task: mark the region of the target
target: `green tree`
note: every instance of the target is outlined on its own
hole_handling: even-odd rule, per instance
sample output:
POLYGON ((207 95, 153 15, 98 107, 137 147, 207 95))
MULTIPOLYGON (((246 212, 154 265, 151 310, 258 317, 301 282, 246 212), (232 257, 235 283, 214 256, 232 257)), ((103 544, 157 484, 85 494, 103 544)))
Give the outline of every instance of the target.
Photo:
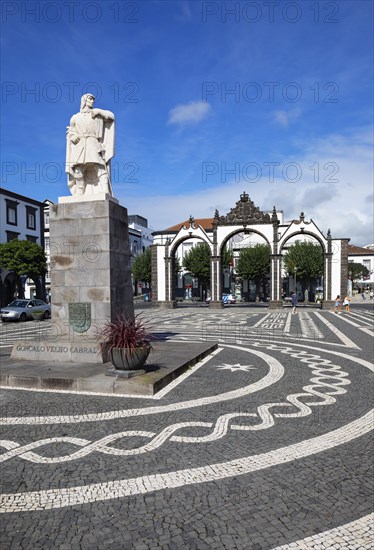
MULTIPOLYGON (((185 256, 183 261, 183 265, 192 276, 198 278, 207 285, 210 283, 210 248, 208 244, 204 243, 200 243, 192 248, 185 256)), ((227 267, 232 265, 233 255, 232 251, 225 247, 222 254, 222 267, 227 267)))
POLYGON ((240 250, 239 258, 237 263, 236 270, 239 277, 246 280, 253 280, 256 285, 256 291, 259 295, 261 282, 264 285, 265 278, 270 270, 270 247, 265 244, 257 244, 253 247, 247 247, 240 250))
POLYGON ((233 258, 233 254, 232 250, 226 247, 225 247, 222 254, 222 267, 228 267, 232 266, 233 258))
POLYGON ((297 278, 302 281, 303 289, 310 280, 310 279, 320 277, 323 273, 323 255, 321 245, 310 242, 305 242, 297 241, 292 245, 290 246, 284 258, 284 265, 287 272, 292 276, 295 272, 295 268, 297 268, 297 278))
MULTIPOLYGON (((26 276, 34 280, 36 287, 36 293, 38 298, 44 299, 45 297, 43 278, 47 270, 46 258, 44 250, 39 244, 28 241, 15 239, 9 242, 0 244, 0 267, 15 273, 20 281, 20 276, 26 276)), ((18 286, 19 295, 23 298, 23 289, 19 281, 18 286)))
POLYGON ((144 252, 136 257, 132 265, 132 273, 135 281, 141 281, 145 283, 151 283, 151 250, 148 246, 144 252))
POLYGON ((199 282, 205 287, 209 286, 210 280, 210 246, 206 243, 200 243, 190 249, 185 255, 183 261, 183 265, 186 269, 194 278, 198 278, 199 282))
POLYGON ((369 275, 369 271, 367 267, 360 263, 357 263, 353 262, 348 264, 348 271, 353 281, 360 279, 369 275))
POLYGON ((177 278, 178 274, 182 271, 182 266, 180 262, 180 258, 177 256, 175 256, 174 261, 174 269, 175 275, 177 278))

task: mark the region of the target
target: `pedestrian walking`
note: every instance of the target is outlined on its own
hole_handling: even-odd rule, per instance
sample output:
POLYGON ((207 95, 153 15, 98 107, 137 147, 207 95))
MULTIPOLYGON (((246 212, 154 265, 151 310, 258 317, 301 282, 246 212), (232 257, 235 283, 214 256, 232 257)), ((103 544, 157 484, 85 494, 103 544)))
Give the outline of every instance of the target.
POLYGON ((348 312, 350 312, 350 297, 347 295, 346 295, 343 302, 343 306, 345 307, 345 311, 348 312))
POLYGON ((337 295, 336 299, 335 300, 334 312, 339 314, 341 313, 340 308, 341 310, 341 306, 340 295, 337 295))
POLYGON ((365 293, 363 290, 361 296, 362 296, 362 300, 366 300, 365 293))
POLYGON ((291 297, 292 310, 292 314, 297 314, 296 309, 297 303, 298 305, 298 300, 297 296, 295 292, 294 291, 291 297))
POLYGON ((369 296, 370 296, 370 300, 373 300, 374 295, 373 290, 371 290, 369 296))

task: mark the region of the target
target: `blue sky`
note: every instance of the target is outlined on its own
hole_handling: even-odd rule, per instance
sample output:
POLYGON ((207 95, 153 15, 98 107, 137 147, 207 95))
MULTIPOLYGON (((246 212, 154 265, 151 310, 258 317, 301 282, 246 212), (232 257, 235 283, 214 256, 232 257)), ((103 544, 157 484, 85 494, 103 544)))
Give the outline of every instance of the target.
POLYGON ((116 155, 112 165, 114 194, 129 211, 147 217, 153 229, 163 229, 190 217, 211 217, 217 207, 222 215, 233 207, 244 189, 262 210, 283 209, 286 219, 297 217, 302 209, 325 233, 330 227, 333 237, 350 237, 352 244, 365 245, 373 242, 373 37, 373 3, 369 1, 300 2, 159 0, 85 2, 2 2, 2 187, 42 200, 69 194, 64 171, 65 149, 65 129, 72 115, 79 111, 81 93, 91 92, 98 97, 94 105, 116 113, 116 155))

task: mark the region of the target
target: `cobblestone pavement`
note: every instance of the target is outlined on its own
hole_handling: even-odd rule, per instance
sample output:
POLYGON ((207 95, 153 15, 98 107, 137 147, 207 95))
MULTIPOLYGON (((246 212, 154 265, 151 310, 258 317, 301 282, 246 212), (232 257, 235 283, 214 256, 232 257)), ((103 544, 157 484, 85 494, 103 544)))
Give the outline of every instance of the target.
MULTIPOLYGON (((298 315, 291 315, 290 310, 274 311, 228 307, 219 311, 203 308, 167 310, 145 309, 142 314, 151 323, 159 337, 177 341, 219 341, 219 349, 152 398, 92 395, 55 391, 2 389, 1 400, 2 525, 1 549, 89 549, 104 548, 146 550, 157 549, 239 549, 248 550, 373 548, 373 441, 372 437, 373 307, 357 305, 349 314, 336 315, 328 311, 299 309, 298 315)), ((22 335, 48 330, 49 323, 2 324, 0 353, 9 354, 12 341, 22 335)))

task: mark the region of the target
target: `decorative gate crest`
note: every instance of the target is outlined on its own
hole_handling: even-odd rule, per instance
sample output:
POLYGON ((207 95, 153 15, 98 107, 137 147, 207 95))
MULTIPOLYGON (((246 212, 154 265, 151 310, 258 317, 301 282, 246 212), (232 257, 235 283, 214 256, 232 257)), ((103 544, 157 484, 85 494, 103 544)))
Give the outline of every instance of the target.
POLYGON ((229 213, 225 216, 220 216, 217 209, 215 213, 214 222, 217 225, 241 225, 264 224, 272 223, 272 220, 269 214, 262 212, 259 208, 255 206, 252 200, 250 200, 249 195, 244 191, 240 196, 240 201, 237 202, 235 207, 231 209, 229 213))

